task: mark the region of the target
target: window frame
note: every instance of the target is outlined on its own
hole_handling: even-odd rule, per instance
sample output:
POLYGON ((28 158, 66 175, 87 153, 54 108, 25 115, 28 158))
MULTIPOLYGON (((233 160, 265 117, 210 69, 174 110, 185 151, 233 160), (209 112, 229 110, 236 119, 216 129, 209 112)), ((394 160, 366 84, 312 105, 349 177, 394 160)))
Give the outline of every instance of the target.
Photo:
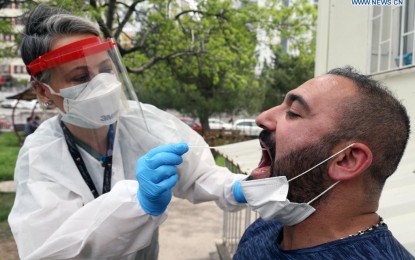
POLYGON ((415 49, 415 2, 406 0, 403 6, 372 6, 370 9, 369 21, 370 31, 369 38, 368 70, 371 75, 378 74, 415 67, 415 61, 414 57, 415 49))

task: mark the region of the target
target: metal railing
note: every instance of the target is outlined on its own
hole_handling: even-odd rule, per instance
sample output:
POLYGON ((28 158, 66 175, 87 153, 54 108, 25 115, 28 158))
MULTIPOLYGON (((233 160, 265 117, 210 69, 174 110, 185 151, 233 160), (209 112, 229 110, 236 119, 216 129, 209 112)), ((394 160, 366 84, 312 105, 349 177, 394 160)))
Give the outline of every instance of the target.
MULTIPOLYGON (((223 231, 222 244, 217 244, 218 251, 221 259, 231 259, 236 251, 239 242, 244 232, 249 225, 259 217, 259 215, 251 210, 249 207, 245 207, 237 212, 231 212, 223 211, 223 231)), ((233 163, 225 158, 225 166, 230 170, 235 173, 240 171, 238 166, 233 164, 233 163)))

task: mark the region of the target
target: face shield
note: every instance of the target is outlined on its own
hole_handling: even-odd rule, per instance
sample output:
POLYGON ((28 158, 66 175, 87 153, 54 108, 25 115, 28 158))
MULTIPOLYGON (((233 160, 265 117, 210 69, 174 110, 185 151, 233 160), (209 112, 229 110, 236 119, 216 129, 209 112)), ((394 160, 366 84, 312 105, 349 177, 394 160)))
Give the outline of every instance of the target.
POLYGON ((31 76, 42 85, 47 87, 52 94, 63 97, 63 103, 62 120, 80 127, 89 128, 96 128, 114 123, 117 119, 120 113, 129 109, 129 104, 139 104, 135 93, 117 48, 116 42, 112 38, 102 42, 101 37, 89 37, 66 45, 51 51, 41 56, 29 64, 27 68, 31 76))

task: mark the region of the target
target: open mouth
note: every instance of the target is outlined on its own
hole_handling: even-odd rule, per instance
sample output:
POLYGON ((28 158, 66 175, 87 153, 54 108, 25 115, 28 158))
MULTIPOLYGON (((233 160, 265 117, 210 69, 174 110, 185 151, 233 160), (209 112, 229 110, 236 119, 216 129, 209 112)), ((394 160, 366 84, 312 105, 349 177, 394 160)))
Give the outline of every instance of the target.
POLYGON ((250 177, 252 179, 259 179, 266 178, 270 177, 270 171, 272 163, 272 155, 270 151, 270 148, 261 140, 260 139, 260 143, 262 150, 262 156, 260 161, 258 167, 253 170, 252 171, 250 177))

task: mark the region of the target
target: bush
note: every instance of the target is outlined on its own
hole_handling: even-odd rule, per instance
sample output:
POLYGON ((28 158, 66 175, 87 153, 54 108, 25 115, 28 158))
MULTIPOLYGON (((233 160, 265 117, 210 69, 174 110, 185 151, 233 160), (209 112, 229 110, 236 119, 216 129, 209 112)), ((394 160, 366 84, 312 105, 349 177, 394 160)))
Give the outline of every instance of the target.
MULTIPOLYGON (((8 224, 7 219, 12 207, 13 203, 14 203, 15 193, 6 193, 0 192, 0 202, 1 200, 0 207, 0 259, 19 259, 12 257, 10 252, 11 246, 6 246, 10 240, 10 244, 14 244, 11 230, 8 224)), ((15 249, 15 244, 14 247, 15 249)))
POLYGON ((205 133, 204 132, 203 137, 207 143, 211 146, 217 146, 235 143, 249 140, 254 139, 256 139, 251 137, 245 136, 240 134, 239 131, 233 130, 211 130, 205 133))
POLYGON ((2 201, 2 203, 0 203, 0 222, 8 221, 7 220, 7 219, 13 205, 15 196, 15 193, 10 192, 4 193, 6 192, 0 192, 0 201, 2 201))
MULTIPOLYGON (((210 147, 211 146, 218 146, 235 143, 250 140, 255 138, 250 137, 242 135, 241 135, 239 131, 231 130, 211 130, 205 133, 204 132, 203 137, 210 147)), ((225 160, 222 155, 220 155, 217 151, 213 150, 211 150, 214 157, 217 165, 221 166, 225 166, 225 160)))
POLYGON ((13 180, 13 175, 18 153, 20 149, 19 141, 17 137, 14 132, 0 133, 0 181, 4 181, 13 180))

